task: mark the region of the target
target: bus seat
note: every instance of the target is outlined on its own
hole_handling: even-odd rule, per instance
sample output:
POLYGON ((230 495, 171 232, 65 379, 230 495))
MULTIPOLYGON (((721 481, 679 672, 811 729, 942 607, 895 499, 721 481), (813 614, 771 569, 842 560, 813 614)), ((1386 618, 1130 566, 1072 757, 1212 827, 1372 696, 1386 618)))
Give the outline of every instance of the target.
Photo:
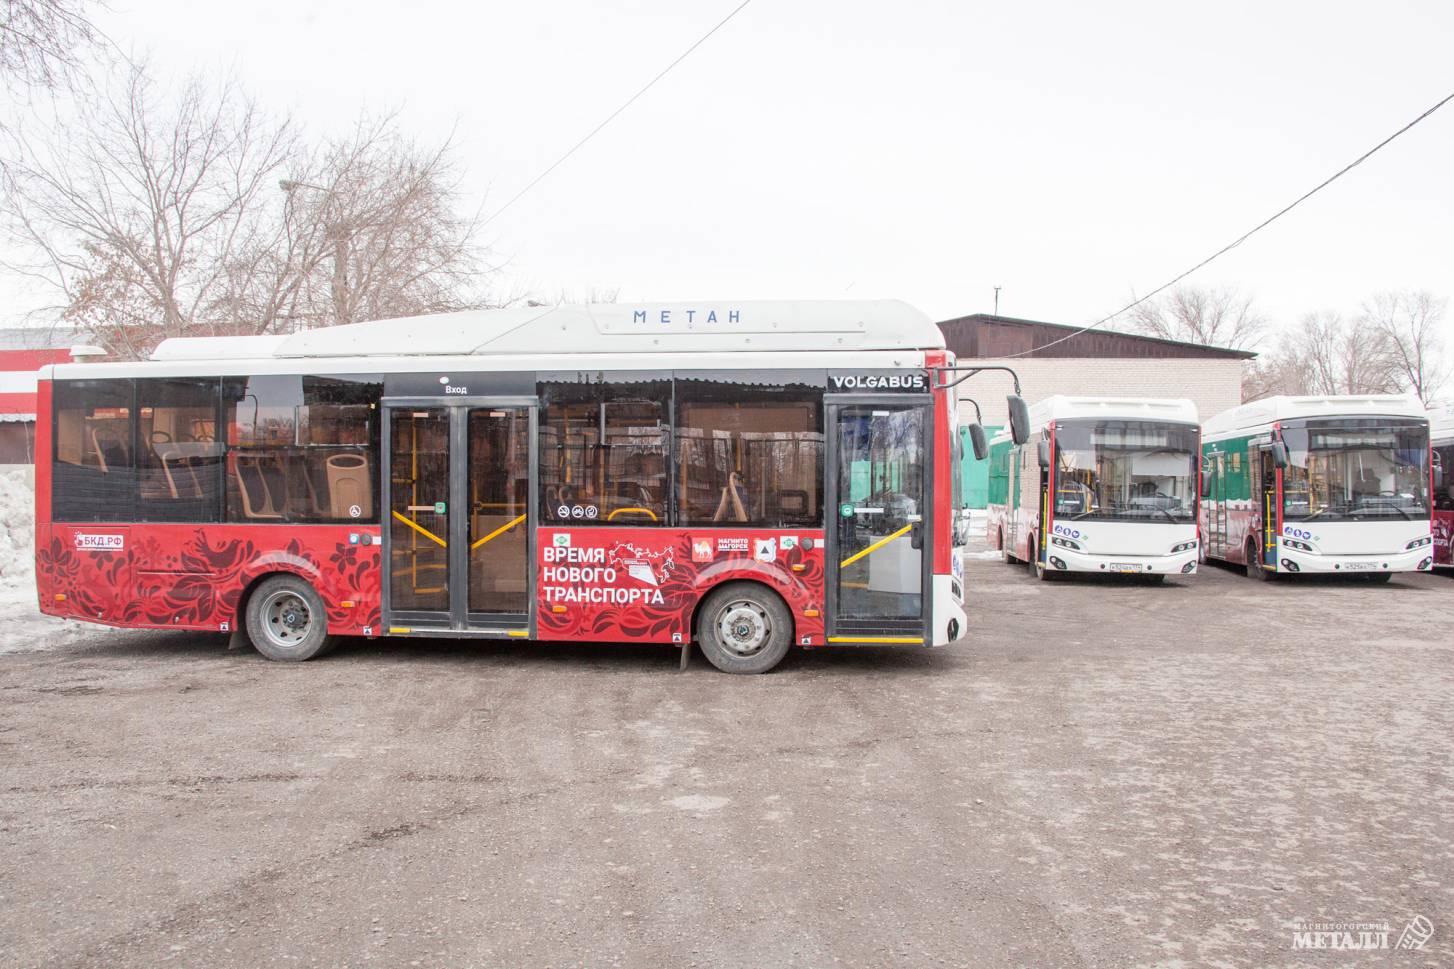
POLYGON ((280 510, 275 506, 266 480, 260 466, 263 458, 253 455, 234 454, 232 458, 233 462, 233 473, 237 483, 245 517, 251 519, 279 519, 283 517, 280 510))
POLYGON ((368 461, 363 455, 351 453, 329 455, 325 462, 330 514, 335 519, 356 517, 349 514, 350 507, 356 505, 361 509, 361 518, 372 518, 372 493, 368 470, 368 461))
POLYGON ((729 474, 728 483, 723 489, 721 498, 713 517, 714 522, 730 521, 739 522, 747 522, 749 518, 742 500, 742 494, 745 490, 738 473, 734 471, 729 474))

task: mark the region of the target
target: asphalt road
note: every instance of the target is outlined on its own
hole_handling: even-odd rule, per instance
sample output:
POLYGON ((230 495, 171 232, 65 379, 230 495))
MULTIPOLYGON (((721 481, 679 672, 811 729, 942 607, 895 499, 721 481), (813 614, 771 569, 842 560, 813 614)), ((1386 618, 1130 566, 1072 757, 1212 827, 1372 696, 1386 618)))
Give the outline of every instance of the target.
POLYGON ((1259 584, 1218 568, 1162 588, 1091 580, 1040 584, 996 562, 972 561, 972 637, 944 650, 849 649, 793 653, 777 673, 755 678, 720 675, 699 658, 681 675, 670 649, 402 641, 350 644, 321 661, 290 667, 197 635, 98 631, 52 651, 0 656, 0 959, 5 965, 206 966, 1380 966, 1454 966, 1454 800, 1451 796, 1454 578, 1413 575, 1382 587, 1325 582, 1259 584), (1422 952, 1295 951, 1297 921, 1388 922, 1391 946, 1415 914, 1430 919, 1435 933, 1422 952))

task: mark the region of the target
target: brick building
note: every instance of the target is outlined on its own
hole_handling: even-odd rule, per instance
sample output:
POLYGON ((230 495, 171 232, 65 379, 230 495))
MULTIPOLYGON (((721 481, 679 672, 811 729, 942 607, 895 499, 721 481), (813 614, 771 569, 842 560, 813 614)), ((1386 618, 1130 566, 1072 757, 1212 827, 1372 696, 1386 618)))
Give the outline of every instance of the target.
MULTIPOLYGON (((940 322, 947 344, 961 362, 1012 366, 1020 377, 1022 394, 1030 405, 1055 394, 1093 396, 1184 397, 1193 401, 1202 420, 1240 404, 1243 369, 1254 353, 1104 330, 1077 333, 1078 327, 983 314, 977 314, 940 322)), ((975 419, 970 397, 980 404, 987 430, 1003 424, 1005 415, 1004 397, 1014 390, 1009 374, 990 372, 973 377, 960 386, 962 423, 975 419)), ((965 470, 965 493, 971 507, 983 507, 987 469, 969 455, 965 470)))

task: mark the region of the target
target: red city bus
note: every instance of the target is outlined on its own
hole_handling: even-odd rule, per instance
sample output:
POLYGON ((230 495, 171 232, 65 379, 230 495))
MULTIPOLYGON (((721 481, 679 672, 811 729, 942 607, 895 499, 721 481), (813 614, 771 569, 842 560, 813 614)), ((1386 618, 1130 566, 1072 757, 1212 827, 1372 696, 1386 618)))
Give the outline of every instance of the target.
POLYGON ((1441 413, 1430 412, 1434 494, 1433 509, 1434 564, 1436 568, 1454 568, 1454 408, 1450 408, 1441 413))
POLYGON ((336 636, 514 637, 552 641, 698 642, 711 663, 730 672, 762 672, 776 665, 791 644, 947 644, 966 631, 954 527, 956 408, 942 335, 927 317, 900 302, 605 305, 491 310, 347 325, 291 335, 169 339, 145 362, 51 366, 41 373, 37 470, 37 586, 44 613, 117 626, 244 632, 269 659, 304 660, 322 653, 336 636))

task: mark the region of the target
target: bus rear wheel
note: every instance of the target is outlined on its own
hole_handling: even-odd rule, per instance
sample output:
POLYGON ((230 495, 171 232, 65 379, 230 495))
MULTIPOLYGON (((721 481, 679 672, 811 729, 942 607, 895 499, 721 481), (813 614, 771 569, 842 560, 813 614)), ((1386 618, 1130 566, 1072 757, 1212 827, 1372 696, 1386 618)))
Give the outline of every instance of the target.
POLYGON ((333 639, 327 633, 327 612, 321 597, 306 581, 291 575, 277 575, 263 581, 249 598, 246 613, 246 627, 250 639, 257 651, 270 660, 290 662, 306 661, 324 653, 333 645, 333 639))
POLYGON ((1255 542, 1249 542, 1245 549, 1246 557, 1246 573, 1248 577, 1258 581, 1270 581, 1271 575, 1262 565, 1257 554, 1257 547, 1255 542))
POLYGON ((792 619, 784 602, 772 592, 754 583, 730 583, 713 591, 702 605, 698 622, 698 638, 703 654, 720 671, 738 674, 759 674, 771 670, 784 658, 791 643, 792 619))

